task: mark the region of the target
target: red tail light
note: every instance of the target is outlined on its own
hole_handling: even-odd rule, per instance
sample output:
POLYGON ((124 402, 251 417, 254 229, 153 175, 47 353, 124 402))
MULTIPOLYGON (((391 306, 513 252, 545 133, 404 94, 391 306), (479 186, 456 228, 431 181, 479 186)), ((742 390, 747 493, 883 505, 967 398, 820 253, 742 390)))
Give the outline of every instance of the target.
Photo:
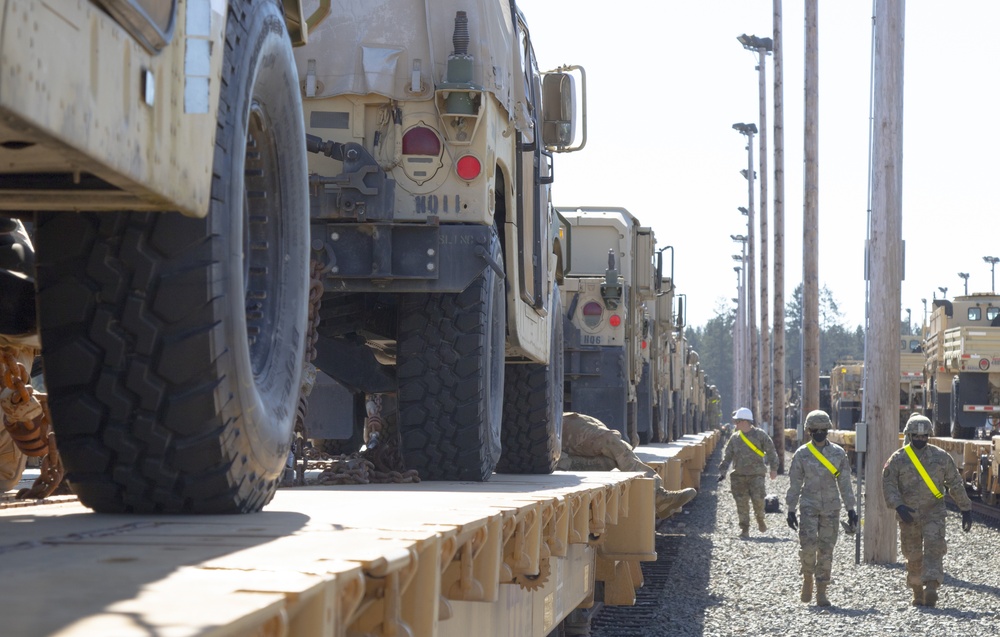
POLYGON ((480 161, 474 155, 465 155, 458 160, 456 164, 456 172, 460 178, 467 181, 471 181, 480 175, 482 168, 480 161))
POLYGON ((417 155, 438 156, 441 152, 441 143, 439 138, 433 130, 425 127, 417 126, 409 130, 403 135, 402 144, 402 153, 405 155, 417 155))

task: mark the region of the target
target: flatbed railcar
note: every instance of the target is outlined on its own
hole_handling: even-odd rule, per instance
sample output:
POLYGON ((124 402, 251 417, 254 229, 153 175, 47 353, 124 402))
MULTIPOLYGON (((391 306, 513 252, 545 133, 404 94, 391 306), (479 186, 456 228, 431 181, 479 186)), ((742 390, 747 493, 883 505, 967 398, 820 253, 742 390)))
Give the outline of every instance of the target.
POLYGON ((170 516, 97 514, 72 501, 37 507, 15 507, 0 509, 0 550, 6 571, 19 573, 0 584, 5 606, 4 635, 174 635, 406 635, 432 637, 454 635, 548 635, 575 608, 593 604, 596 583, 601 582, 604 604, 631 604, 643 579, 638 562, 655 559, 653 481, 633 472, 559 473, 541 476, 497 475, 488 483, 444 482, 279 489, 267 511, 246 515, 170 516))

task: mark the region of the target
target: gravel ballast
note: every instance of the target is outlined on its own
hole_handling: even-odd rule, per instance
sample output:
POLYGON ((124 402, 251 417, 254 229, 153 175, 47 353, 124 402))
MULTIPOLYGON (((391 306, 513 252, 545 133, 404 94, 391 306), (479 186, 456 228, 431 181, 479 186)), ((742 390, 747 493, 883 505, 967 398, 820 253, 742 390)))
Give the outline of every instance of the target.
POLYGON ((640 608, 606 607, 593 619, 593 637, 725 636, 736 635, 836 635, 846 637, 895 635, 949 637, 1000 635, 1000 532, 977 516, 970 533, 961 532, 959 513, 951 507, 947 520, 948 554, 944 557, 945 579, 935 608, 913 607, 900 551, 894 564, 856 565, 854 536, 841 533, 835 548, 832 580, 827 593, 833 606, 823 608, 799 601, 800 584, 797 533, 786 526, 784 498, 789 479, 784 474, 767 483, 767 493, 779 495, 782 512, 766 514, 768 530, 760 533, 751 519, 751 539, 740 539, 736 509, 727 480, 719 485, 717 467, 720 455, 717 449, 703 474, 699 494, 682 512, 659 524, 657 546, 663 572, 649 579, 639 595, 640 608), (628 620, 631 610, 644 617, 640 623, 628 620))

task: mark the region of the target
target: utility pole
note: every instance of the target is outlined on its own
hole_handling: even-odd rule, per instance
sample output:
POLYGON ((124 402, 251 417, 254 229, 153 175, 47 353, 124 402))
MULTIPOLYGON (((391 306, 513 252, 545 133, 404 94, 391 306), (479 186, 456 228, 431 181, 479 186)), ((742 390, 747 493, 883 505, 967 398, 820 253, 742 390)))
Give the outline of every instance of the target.
POLYGON ((774 113, 774 187, 774 282, 773 377, 774 433, 772 437, 778 456, 780 474, 784 472, 785 449, 784 440, 785 414, 785 379, 784 276, 784 216, 783 103, 782 37, 781 33, 782 19, 781 0, 773 0, 774 13, 773 17, 774 113))
POLYGON ((747 137, 748 163, 748 168, 740 171, 748 181, 747 262, 747 273, 746 296, 748 309, 747 318, 749 334, 750 364, 750 402, 749 406, 759 424, 760 418, 759 393, 758 389, 759 371, 758 339, 757 335, 755 303, 756 288, 755 269, 754 200, 754 180, 755 176, 753 156, 753 138, 758 132, 756 125, 752 123, 737 123, 732 127, 747 137))
POLYGON ((805 0, 805 29, 806 35, 805 62, 804 170, 803 248, 802 347, 802 417, 819 407, 819 345, 818 302, 819 298, 818 275, 818 97, 818 0, 805 0))
POLYGON ((898 447, 898 399, 900 370, 899 337, 890 317, 898 317, 901 303, 902 247, 901 227, 902 209, 902 167, 904 4, 897 0, 876 0, 874 59, 874 77, 872 207, 869 235, 870 280, 868 301, 871 312, 865 357, 866 387, 863 395, 865 419, 868 429, 864 476, 866 486, 865 509, 864 559, 866 563, 890 563, 896 560, 896 522, 894 513, 886 506, 881 487, 881 474, 884 463, 898 447))

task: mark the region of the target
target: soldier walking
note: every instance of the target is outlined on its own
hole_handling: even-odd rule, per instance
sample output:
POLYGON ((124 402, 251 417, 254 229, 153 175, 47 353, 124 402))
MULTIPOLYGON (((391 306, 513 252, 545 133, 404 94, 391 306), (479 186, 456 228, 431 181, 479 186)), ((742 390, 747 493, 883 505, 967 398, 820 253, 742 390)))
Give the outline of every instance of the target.
POLYGON ((924 416, 914 413, 908 420, 904 430, 905 438, 903 447, 892 454, 884 465, 882 486, 884 498, 888 506, 896 510, 900 521, 900 536, 902 553, 906 561, 907 583, 914 593, 910 604, 934 607, 938 598, 938 589, 943 581, 943 557, 946 552, 944 491, 950 495, 962 513, 962 530, 967 533, 972 527, 971 503, 955 462, 948 452, 928 442, 932 427, 930 420, 924 416))
POLYGON ((789 487, 786 495, 787 521, 790 528, 798 531, 800 546, 800 569, 803 579, 800 600, 808 603, 812 597, 814 579, 816 587, 816 602, 818 606, 831 606, 826 591, 831 578, 833 550, 838 538, 838 518, 842 502, 847 509, 849 532, 855 532, 857 525, 856 501, 851 489, 851 471, 846 452, 842 447, 827 440, 827 434, 832 425, 829 415, 820 409, 809 413, 804 424, 810 435, 810 441, 796 450, 789 467, 789 487), (801 520, 796 515, 796 509, 801 506, 801 520))
POLYGON ((732 417, 737 430, 727 440, 719 470, 720 472, 719 482, 724 481, 730 462, 734 466, 730 479, 731 491, 735 500, 739 521, 741 538, 749 538, 749 509, 752 502, 758 529, 762 532, 767 530, 764 518, 765 485, 764 476, 770 467, 770 480, 777 478, 777 456, 772 440, 766 432, 754 426, 752 413, 750 409, 743 407, 734 412, 732 417))
POLYGON ((570 471, 608 471, 616 469, 643 473, 654 480, 656 517, 661 518, 668 517, 697 495, 697 491, 691 487, 676 491, 666 490, 662 485, 662 480, 655 470, 637 457, 631 445, 624 441, 618 431, 610 429, 597 418, 574 412, 567 412, 563 414, 562 453, 556 469, 570 471))

